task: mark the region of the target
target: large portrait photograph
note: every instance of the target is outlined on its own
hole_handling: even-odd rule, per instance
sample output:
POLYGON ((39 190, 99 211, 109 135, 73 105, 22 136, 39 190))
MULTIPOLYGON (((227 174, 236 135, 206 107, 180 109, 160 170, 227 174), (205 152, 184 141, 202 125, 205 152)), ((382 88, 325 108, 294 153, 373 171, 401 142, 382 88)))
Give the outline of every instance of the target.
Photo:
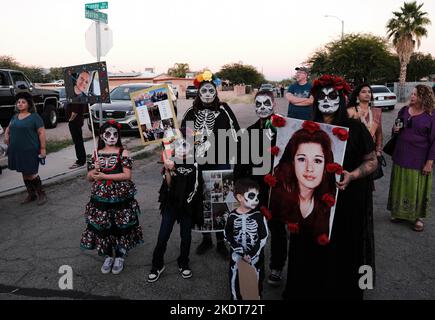
POLYGON ((277 182, 271 191, 271 206, 274 214, 287 223, 290 229, 295 232, 302 224, 311 226, 311 231, 315 237, 326 236, 330 239, 338 192, 335 182, 341 180, 342 168, 346 146, 346 140, 342 137, 348 135, 348 128, 341 127, 309 121, 287 118, 285 126, 277 128, 277 141, 276 145, 280 150, 274 161, 274 175, 277 182))
POLYGON ((106 62, 99 62, 95 63, 72 66, 64 68, 64 79, 67 101, 73 103, 84 103, 88 104, 103 103, 110 103, 109 87, 106 62))
POLYGON ((226 221, 231 211, 238 207, 238 203, 234 195, 234 191, 233 170, 206 170, 202 172, 204 185, 203 189, 204 199, 204 224, 201 229, 194 230, 201 232, 216 232, 224 230, 226 221))
POLYGON ((132 92, 130 95, 135 112, 142 141, 144 145, 155 143, 161 143, 164 139, 171 140, 177 137, 178 122, 177 121, 174 107, 170 95, 168 86, 166 85, 158 85, 143 90, 132 92))

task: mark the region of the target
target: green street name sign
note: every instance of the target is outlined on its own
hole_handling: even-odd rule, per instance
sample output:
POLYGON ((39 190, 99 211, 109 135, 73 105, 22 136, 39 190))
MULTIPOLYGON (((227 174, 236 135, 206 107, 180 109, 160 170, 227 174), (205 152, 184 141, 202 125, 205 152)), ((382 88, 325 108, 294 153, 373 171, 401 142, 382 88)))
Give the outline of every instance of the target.
POLYGON ((103 22, 107 24, 108 22, 108 15, 102 12, 98 12, 93 10, 86 10, 85 13, 85 18, 97 21, 99 21, 103 22))
POLYGON ((85 9, 96 10, 108 9, 108 2, 100 2, 98 3, 91 3, 85 4, 85 9))

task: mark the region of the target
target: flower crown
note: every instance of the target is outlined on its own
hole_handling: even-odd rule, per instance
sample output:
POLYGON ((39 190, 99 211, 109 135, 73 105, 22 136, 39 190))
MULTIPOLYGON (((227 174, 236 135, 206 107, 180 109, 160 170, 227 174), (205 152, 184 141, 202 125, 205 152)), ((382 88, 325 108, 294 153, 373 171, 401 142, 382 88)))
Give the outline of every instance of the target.
POLYGON ((196 88, 199 88, 201 83, 206 81, 209 82, 213 82, 215 86, 219 86, 222 82, 216 75, 212 74, 212 72, 208 70, 207 70, 202 73, 197 75, 194 80, 194 84, 196 88))
POLYGON ((122 127, 121 124, 120 124, 114 120, 112 119, 107 121, 106 122, 106 123, 112 125, 116 125, 116 126, 120 131, 122 127))
POLYGON ((315 80, 314 80, 311 91, 311 95, 316 98, 318 91, 319 93, 320 88, 327 87, 333 87, 335 90, 340 91, 344 94, 348 94, 352 91, 348 83, 341 77, 334 75, 322 75, 322 76, 315 80))

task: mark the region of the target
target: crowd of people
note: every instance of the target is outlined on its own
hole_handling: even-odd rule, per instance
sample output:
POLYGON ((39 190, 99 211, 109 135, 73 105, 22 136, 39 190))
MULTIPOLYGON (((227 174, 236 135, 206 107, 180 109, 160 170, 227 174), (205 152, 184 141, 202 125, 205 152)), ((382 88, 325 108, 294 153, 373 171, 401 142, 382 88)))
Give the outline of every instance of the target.
MULTIPOLYGON (((222 257, 229 260, 229 297, 236 300, 251 297, 244 286, 245 273, 251 270, 256 282, 254 296, 262 297, 266 275, 264 249, 270 236, 270 256, 267 282, 274 286, 282 284, 283 270, 287 263, 287 281, 283 294, 283 299, 362 299, 364 291, 359 285, 359 267, 368 265, 375 273, 375 261, 372 193, 375 189, 373 174, 380 164, 383 149, 382 132, 382 111, 373 107, 373 93, 369 84, 363 83, 351 91, 345 80, 337 76, 324 75, 310 83, 307 68, 296 68, 296 83, 288 87, 286 95, 289 104, 287 118, 305 121, 303 126, 292 135, 275 168, 273 153, 269 172, 261 176, 254 173, 258 163, 232 163, 232 156, 227 149, 225 163, 219 160, 217 151, 212 162, 206 155, 219 145, 218 129, 228 130, 230 139, 240 146, 238 121, 229 105, 219 100, 213 75, 207 70, 196 79, 198 95, 183 117, 180 128, 181 136, 174 141, 173 155, 163 158, 162 182, 159 192, 161 222, 152 258, 152 266, 145 280, 151 283, 158 281, 165 269, 164 255, 175 223, 180 223, 180 254, 177 260, 180 275, 184 280, 194 276, 190 265, 191 229, 204 226, 202 171, 234 169, 234 181, 225 180, 223 186, 212 186, 225 189, 240 205, 229 213, 225 228, 216 232, 217 250, 222 257), (328 168, 335 164, 330 136, 311 123, 319 123, 348 128, 340 180, 328 168), (330 206, 324 195, 333 199, 336 207, 332 228, 330 224, 330 206), (196 139, 192 147, 188 142, 189 138, 196 139), (194 128, 187 128, 188 122, 193 122, 194 128)), ((89 161, 87 178, 91 183, 91 197, 84 210, 86 228, 81 237, 80 246, 85 249, 95 249, 104 259, 100 272, 118 274, 123 270, 128 251, 144 241, 139 221, 140 207, 135 198, 136 189, 132 179, 132 159, 122 145, 120 125, 112 120, 101 126, 98 141, 98 149, 89 161)), ((424 231, 424 220, 430 213, 433 162, 435 158, 435 133, 434 94, 431 88, 418 84, 413 91, 408 105, 400 109, 392 133, 394 144, 392 156, 393 164, 388 202, 392 222, 411 222, 414 231, 424 231)), ((47 201, 38 173, 38 166, 46 154, 45 132, 42 120, 35 111, 31 95, 20 92, 16 102, 18 111, 4 132, 6 146, 0 147, 8 152, 8 168, 21 173, 28 193, 23 204, 37 200, 40 206, 47 201)), ((246 129, 251 139, 258 139, 260 157, 276 148, 277 134, 273 124, 277 115, 274 95, 267 91, 258 91, 255 97, 255 110, 258 120, 246 129), (268 134, 252 135, 254 129, 268 134), (263 149, 267 137, 270 150, 263 149)), ((205 232, 195 254, 203 255, 213 247, 212 234, 205 232)), ((84 159, 79 159, 75 166, 82 166, 84 159)), ((70 114, 71 122, 78 115, 70 114)))

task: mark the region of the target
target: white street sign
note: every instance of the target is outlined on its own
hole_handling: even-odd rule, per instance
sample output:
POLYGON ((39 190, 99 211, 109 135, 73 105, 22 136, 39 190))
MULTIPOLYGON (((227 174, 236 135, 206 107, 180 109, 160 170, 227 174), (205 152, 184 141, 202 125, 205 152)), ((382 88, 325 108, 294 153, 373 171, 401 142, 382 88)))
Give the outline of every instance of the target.
POLYGON ((85 36, 86 40, 86 48, 93 56, 98 58, 97 45, 97 24, 100 29, 100 44, 101 42, 100 56, 105 56, 109 52, 113 45, 113 35, 112 31, 107 24, 99 22, 93 22, 90 26, 86 32, 85 36))

